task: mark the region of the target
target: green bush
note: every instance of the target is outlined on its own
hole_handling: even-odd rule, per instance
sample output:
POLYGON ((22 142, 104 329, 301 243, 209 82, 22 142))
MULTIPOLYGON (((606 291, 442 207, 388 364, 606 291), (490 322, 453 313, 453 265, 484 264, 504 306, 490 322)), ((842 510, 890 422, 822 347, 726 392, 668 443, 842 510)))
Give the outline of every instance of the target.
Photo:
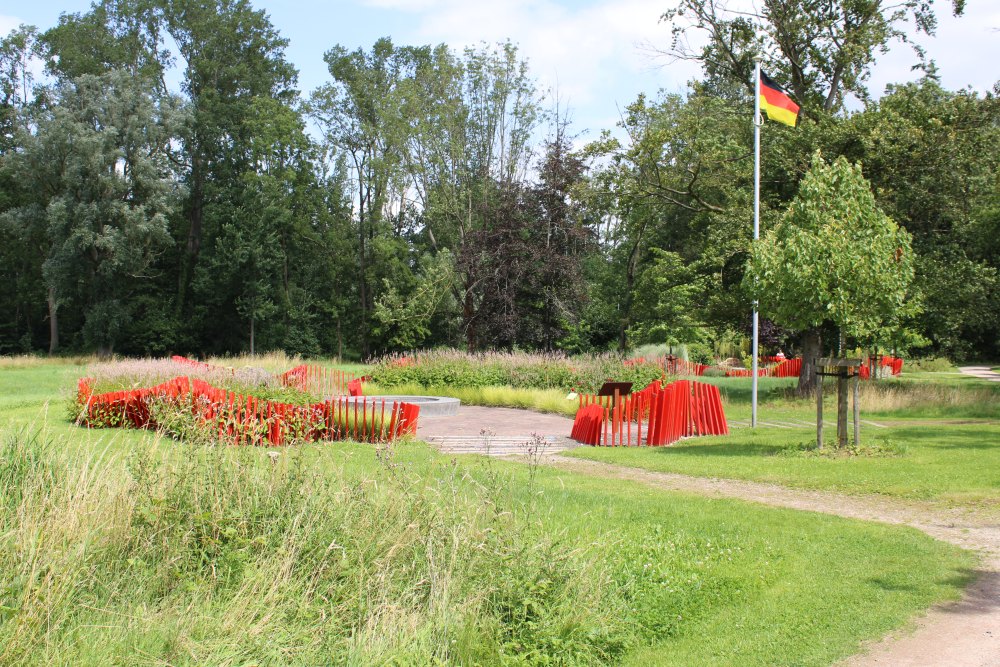
POLYGON ((709 345, 702 343, 691 343, 687 345, 688 360, 695 363, 708 364, 714 363, 714 351, 709 345))
POLYGON ((956 370, 953 362, 944 357, 929 356, 922 358, 904 361, 904 370, 919 372, 946 372, 956 370))
POLYGON ((424 386, 444 386, 478 388, 494 386, 507 386, 520 389, 557 389, 593 393, 607 380, 632 382, 635 388, 641 388, 663 376, 662 370, 653 363, 642 362, 625 365, 621 357, 613 354, 593 355, 570 357, 558 354, 494 353, 469 354, 453 350, 441 350, 401 356, 397 355, 385 357, 376 362, 371 372, 372 381, 383 387, 413 384, 424 386))

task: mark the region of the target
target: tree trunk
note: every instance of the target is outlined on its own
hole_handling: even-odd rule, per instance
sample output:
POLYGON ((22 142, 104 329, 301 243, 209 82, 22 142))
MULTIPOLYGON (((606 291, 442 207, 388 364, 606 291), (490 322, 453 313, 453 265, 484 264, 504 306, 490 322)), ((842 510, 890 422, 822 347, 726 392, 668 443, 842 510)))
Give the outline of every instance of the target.
POLYGON ((255 354, 255 318, 251 316, 250 323, 250 354, 252 358, 255 354))
POLYGON ((470 285, 466 290, 463 302, 463 320, 465 325, 465 329, 467 348, 468 353, 474 352, 476 348, 476 334, 474 318, 475 315, 472 289, 470 285))
POLYGON ((50 335, 49 356, 53 355, 58 350, 59 342, 58 315, 57 316, 58 304, 55 297, 54 288, 49 287, 47 299, 50 325, 50 335))
POLYGON ((200 253, 200 246, 202 238, 203 224, 204 172, 200 158, 196 156, 192 159, 191 185, 187 215, 189 226, 185 249, 181 256, 180 267, 178 279, 178 296, 176 306, 176 312, 179 316, 184 309, 192 275, 200 253))
POLYGON ((361 199, 359 205, 359 273, 358 277, 360 314, 360 324, 359 329, 362 360, 367 360, 369 350, 368 331, 368 294, 366 278, 366 271, 367 267, 366 258, 365 230, 366 206, 365 193, 362 187, 360 191, 361 199))
POLYGON ((341 324, 341 319, 338 314, 336 322, 337 342, 337 362, 341 363, 343 356, 343 342, 341 324))
POLYGON ((803 332, 802 367, 797 390, 799 395, 803 397, 809 396, 815 389, 816 381, 816 371, 815 360, 822 355, 822 345, 821 332, 818 326, 803 332))

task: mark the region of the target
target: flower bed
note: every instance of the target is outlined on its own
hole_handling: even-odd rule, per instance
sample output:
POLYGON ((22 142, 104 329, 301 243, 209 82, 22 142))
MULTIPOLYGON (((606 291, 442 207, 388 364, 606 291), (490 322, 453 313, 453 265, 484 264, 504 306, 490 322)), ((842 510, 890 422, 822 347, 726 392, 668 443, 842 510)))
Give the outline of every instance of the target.
POLYGON ((93 378, 79 380, 76 401, 78 423, 94 427, 158 428, 182 437, 192 433, 232 444, 281 445, 302 441, 351 439, 370 442, 386 442, 416 432, 419 407, 405 402, 358 403, 342 397, 305 405, 266 400, 214 386, 203 380, 180 376, 155 386, 96 394, 93 390, 93 378))

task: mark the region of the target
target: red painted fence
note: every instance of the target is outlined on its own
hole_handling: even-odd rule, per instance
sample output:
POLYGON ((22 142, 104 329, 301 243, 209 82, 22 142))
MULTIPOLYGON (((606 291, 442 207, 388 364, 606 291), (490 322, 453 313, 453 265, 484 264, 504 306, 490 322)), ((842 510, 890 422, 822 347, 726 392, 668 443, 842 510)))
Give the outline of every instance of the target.
POLYGON ((334 396, 341 395, 358 396, 362 395, 361 379, 352 374, 343 371, 312 365, 303 364, 295 367, 278 377, 284 387, 292 387, 321 396, 334 396))
POLYGON ((190 406, 192 414, 200 418, 206 427, 217 429, 220 440, 235 444, 280 445, 297 440, 340 440, 349 439, 371 442, 385 442, 416 433, 420 406, 403 402, 354 401, 344 396, 310 405, 287 404, 239 394, 213 386, 201 380, 179 377, 154 387, 93 395, 89 379, 80 379, 78 386, 78 403, 81 407, 80 422, 92 426, 120 426, 138 428, 157 428, 149 407, 153 400, 167 400, 190 406))
POLYGON ((667 445, 687 436, 702 435, 727 435, 728 430, 718 388, 714 385, 686 380, 679 380, 664 386, 658 381, 633 394, 619 398, 580 395, 580 404, 571 433, 572 438, 587 444, 608 446, 667 445))

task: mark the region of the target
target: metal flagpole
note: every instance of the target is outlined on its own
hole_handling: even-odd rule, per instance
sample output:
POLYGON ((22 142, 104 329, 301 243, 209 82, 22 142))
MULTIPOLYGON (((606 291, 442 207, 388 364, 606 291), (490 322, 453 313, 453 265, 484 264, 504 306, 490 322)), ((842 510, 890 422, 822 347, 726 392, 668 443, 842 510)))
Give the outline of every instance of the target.
MULTIPOLYGON (((760 190, 760 127, 762 123, 760 112, 760 56, 755 56, 754 88, 754 204, 753 237, 754 241, 759 240, 760 190)), ((758 352, 759 326, 758 303, 755 299, 753 303, 752 326, 752 370, 751 427, 756 427, 757 423, 758 391, 758 352)))

